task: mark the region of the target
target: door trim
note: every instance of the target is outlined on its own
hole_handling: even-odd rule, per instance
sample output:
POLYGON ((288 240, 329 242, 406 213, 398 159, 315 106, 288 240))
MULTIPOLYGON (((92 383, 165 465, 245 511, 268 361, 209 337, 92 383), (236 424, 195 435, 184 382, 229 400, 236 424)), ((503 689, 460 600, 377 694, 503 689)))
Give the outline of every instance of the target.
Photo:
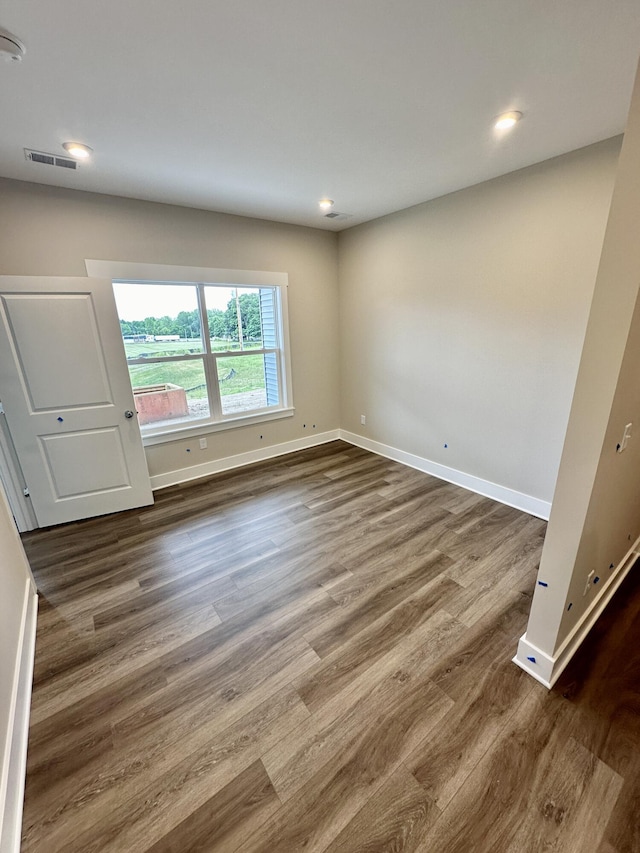
POLYGON ((11 511, 15 520, 19 533, 37 529, 39 526, 29 498, 25 496, 23 491, 26 486, 26 482, 21 471, 7 422, 4 413, 0 413, 0 479, 5 490, 11 511))

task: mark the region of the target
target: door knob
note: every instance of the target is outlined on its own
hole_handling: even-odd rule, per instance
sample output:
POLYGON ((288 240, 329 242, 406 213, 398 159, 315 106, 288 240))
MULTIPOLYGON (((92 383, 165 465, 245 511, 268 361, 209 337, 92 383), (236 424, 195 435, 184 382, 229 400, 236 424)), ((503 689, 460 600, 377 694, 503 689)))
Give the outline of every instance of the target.
POLYGON ((124 414, 125 416, 125 418, 129 419, 133 418, 134 414, 135 413, 131 410, 126 410, 124 414))

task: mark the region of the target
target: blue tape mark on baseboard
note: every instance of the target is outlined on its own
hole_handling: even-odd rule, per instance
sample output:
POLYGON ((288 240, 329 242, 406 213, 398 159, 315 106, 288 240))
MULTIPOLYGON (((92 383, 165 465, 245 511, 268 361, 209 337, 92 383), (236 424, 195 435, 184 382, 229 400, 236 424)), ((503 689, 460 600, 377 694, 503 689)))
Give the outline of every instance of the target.
POLYGON ((548 583, 543 581, 538 580, 538 585, 545 587, 548 587, 548 583))
POLYGON ((533 663, 536 663, 536 658, 533 656, 529 656, 528 655, 527 660, 533 663))

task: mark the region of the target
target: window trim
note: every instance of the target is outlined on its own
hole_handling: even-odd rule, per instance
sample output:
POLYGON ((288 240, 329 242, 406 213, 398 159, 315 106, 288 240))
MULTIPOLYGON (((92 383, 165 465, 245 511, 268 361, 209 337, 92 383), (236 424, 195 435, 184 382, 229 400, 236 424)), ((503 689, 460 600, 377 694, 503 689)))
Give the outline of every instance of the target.
MULTIPOLYGON (((281 345, 280 374, 282 392, 281 396, 282 406, 276 409, 255 410, 244 415, 221 415, 220 419, 199 420, 193 424, 183 423, 174 427, 162 427, 155 430, 141 430, 144 446, 150 446, 186 438, 292 416, 295 411, 292 398, 291 360, 288 315, 288 274, 280 272, 191 267, 119 261, 84 259, 88 277, 108 279, 113 283, 127 283, 138 284, 165 283, 199 285, 222 285, 278 288, 279 302, 278 320, 281 345)), ((198 287, 198 303, 200 308, 200 289, 198 287)), ((251 353, 260 354, 260 350, 251 353)))

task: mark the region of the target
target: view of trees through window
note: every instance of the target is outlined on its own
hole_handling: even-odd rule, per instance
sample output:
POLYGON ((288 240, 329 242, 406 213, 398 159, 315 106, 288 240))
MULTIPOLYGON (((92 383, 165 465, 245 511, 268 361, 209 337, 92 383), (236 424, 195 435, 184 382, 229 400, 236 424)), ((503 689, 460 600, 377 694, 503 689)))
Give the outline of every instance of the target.
POLYGON ((281 405, 279 370, 280 346, 276 322, 277 302, 276 288, 159 284, 115 283, 114 288, 125 349, 140 422, 143 427, 160 427, 197 419, 215 419, 281 405))
MULTIPOLYGON (((225 309, 216 308, 207 310, 210 339, 217 341, 224 341, 228 344, 239 346, 238 323, 238 306, 241 314, 241 325, 244 342, 261 342, 262 334, 259 295, 255 293, 240 293, 236 301, 235 297, 230 298, 225 309)), ((201 335, 200 311, 196 308, 190 311, 182 310, 174 317, 166 315, 160 317, 154 316, 147 316, 143 319, 120 320, 121 330, 127 344, 132 336, 176 336, 185 340, 200 339, 201 335)))

